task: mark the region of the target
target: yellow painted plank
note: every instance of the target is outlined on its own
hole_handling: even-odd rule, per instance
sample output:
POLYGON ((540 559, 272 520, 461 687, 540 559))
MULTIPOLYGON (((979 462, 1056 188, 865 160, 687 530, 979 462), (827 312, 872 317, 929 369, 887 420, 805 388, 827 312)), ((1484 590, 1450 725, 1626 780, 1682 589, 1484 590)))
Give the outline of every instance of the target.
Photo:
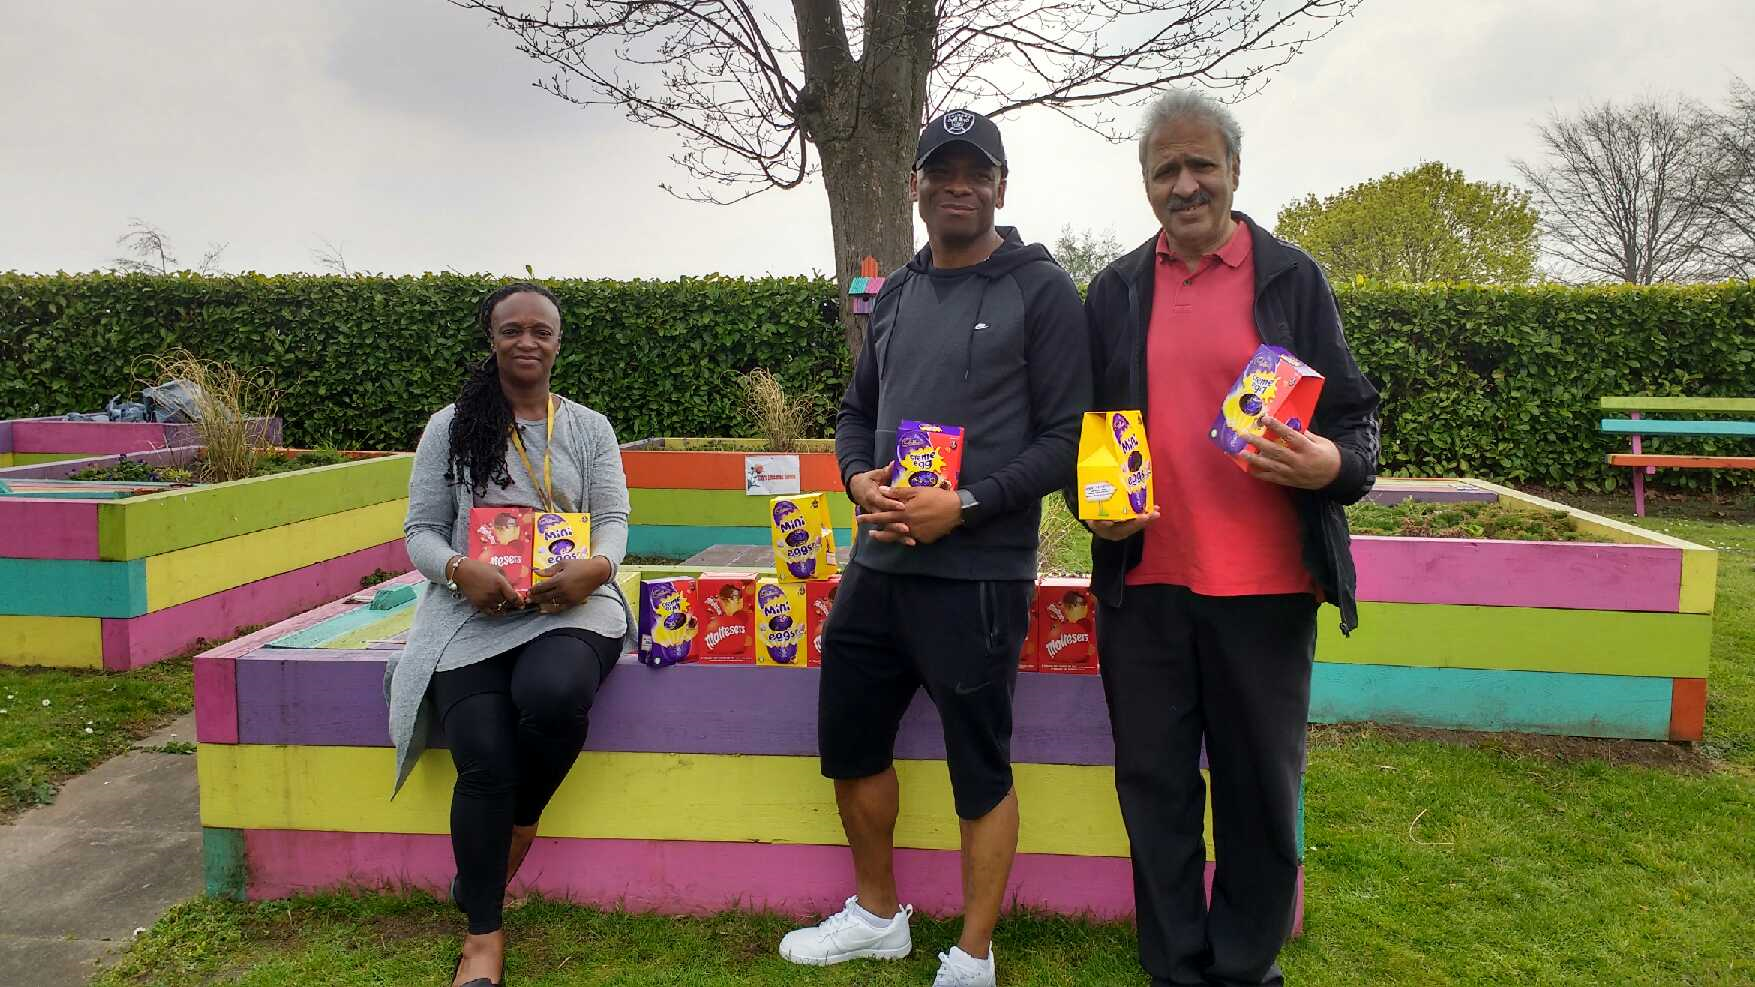
POLYGON ((152 612, 400 538, 408 506, 405 498, 243 535, 151 557, 146 560, 147 610, 152 612))
POLYGON ((9 453, 0 453, 0 468, 6 468, 15 465, 14 454, 9 453))
MULTIPOLYGON (((818 759, 805 757, 588 752, 584 752, 543 816, 541 833, 550 837, 845 845, 831 782, 820 776, 818 759)), ((448 751, 428 751, 394 801, 388 798, 395 751, 385 748, 202 744, 198 753, 202 822, 206 827, 446 834, 454 772, 448 751)), ((1085 856, 1127 856, 1129 847, 1117 805, 1111 767, 1022 764, 1013 766, 1022 819, 1019 852, 1085 856)), ((959 833, 944 761, 897 761, 903 796, 895 843, 903 848, 957 850, 959 833)))
POLYGON ((1713 613, 1715 608, 1718 552, 1702 547, 1684 550, 1682 556, 1682 567, 1678 610, 1688 613, 1713 613))
POLYGON ((0 665, 29 665, 70 668, 102 668, 102 619, 94 617, 0 616, 0 665))

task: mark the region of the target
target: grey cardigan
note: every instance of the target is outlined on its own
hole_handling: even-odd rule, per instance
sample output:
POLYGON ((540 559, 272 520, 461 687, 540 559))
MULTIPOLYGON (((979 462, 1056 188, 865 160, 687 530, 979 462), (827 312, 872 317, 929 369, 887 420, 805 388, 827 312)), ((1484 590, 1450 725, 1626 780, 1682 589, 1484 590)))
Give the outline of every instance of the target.
MULTIPOLYGON (((477 614, 465 599, 444 589, 446 562, 467 549, 469 512, 475 500, 469 483, 448 483, 449 431, 455 408, 449 405, 432 416, 422 434, 412 469, 405 535, 410 562, 428 578, 405 649, 390 658, 383 685, 389 710, 389 731, 397 753, 393 798, 426 747, 434 713, 427 694, 431 680, 443 657, 451 667, 510 650, 550 630, 571 627, 624 638, 624 649, 632 649, 636 630, 628 604, 613 577, 626 554, 628 495, 616 434, 604 415, 563 398, 555 416, 556 464, 570 461, 577 469, 559 469, 553 477, 557 497, 591 514, 591 553, 605 556, 612 564, 612 577, 580 606, 553 615, 529 611, 492 619, 477 614), (464 626, 472 623, 472 655, 446 656, 447 649, 464 626)), ((517 485, 532 486, 516 456, 508 456, 508 469, 517 485)))

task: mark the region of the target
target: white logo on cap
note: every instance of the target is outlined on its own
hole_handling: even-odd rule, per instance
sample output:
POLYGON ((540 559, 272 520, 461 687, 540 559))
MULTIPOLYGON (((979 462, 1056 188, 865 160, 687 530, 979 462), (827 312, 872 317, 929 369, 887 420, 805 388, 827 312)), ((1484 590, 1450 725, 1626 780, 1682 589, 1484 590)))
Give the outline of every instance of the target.
POLYGON ((946 114, 943 121, 944 128, 950 135, 961 135, 967 133, 973 126, 975 118, 973 114, 967 111, 957 110, 946 114))

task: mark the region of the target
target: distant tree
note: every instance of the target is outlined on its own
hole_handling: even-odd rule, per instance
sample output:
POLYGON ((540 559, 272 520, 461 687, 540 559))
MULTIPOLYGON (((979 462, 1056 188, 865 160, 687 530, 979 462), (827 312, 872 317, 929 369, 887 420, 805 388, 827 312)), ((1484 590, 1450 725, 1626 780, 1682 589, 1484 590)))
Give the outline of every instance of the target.
POLYGON ((1721 218, 1706 205, 1712 181, 1712 120, 1703 108, 1689 100, 1646 98, 1624 106, 1607 103, 1588 106, 1576 116, 1553 115, 1537 129, 1547 153, 1540 163, 1512 162, 1532 190, 1543 219, 1544 248, 1559 262, 1555 275, 1570 280, 1580 273, 1587 279, 1640 283, 1699 280, 1716 276, 1721 266, 1706 247, 1719 237, 1721 218))
POLYGON ((1719 224, 1718 235, 1707 243, 1706 250, 1716 260, 1722 276, 1755 277, 1755 90, 1738 78, 1732 82, 1728 105, 1723 112, 1714 114, 1709 140, 1711 164, 1702 191, 1701 207, 1715 217, 1719 224))
POLYGON ((1087 285, 1104 267, 1126 251, 1108 228, 1098 235, 1089 230, 1075 231, 1069 223, 1063 227, 1052 248, 1053 257, 1079 285, 1087 285))
POLYGON ((1405 171, 1393 173, 1320 199, 1312 194, 1280 211, 1274 232, 1309 251, 1332 279, 1346 281, 1361 275, 1389 282, 1466 281, 1490 283, 1524 283, 1533 277, 1537 255, 1537 213, 1530 207, 1528 194, 1508 185, 1466 180, 1461 171, 1431 161, 1405 171))
MULTIPOLYGON (((116 243, 126 254, 113 259, 112 267, 118 271, 160 274, 168 274, 179 269, 179 263, 164 232, 155 225, 138 218, 131 218, 128 231, 117 238, 116 243)), ((194 270, 204 274, 224 274, 216 263, 229 244, 211 244, 194 270)))
POLYGON ((324 271, 348 277, 351 273, 344 255, 344 244, 336 244, 324 237, 320 237, 323 246, 311 249, 312 257, 324 271))

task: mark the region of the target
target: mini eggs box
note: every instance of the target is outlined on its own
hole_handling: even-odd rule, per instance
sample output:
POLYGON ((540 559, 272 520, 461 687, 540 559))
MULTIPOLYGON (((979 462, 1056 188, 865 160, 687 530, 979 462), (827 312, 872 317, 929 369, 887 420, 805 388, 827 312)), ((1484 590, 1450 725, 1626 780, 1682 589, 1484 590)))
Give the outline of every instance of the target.
POLYGON ((1139 411, 1101 411, 1086 413, 1083 419, 1077 467, 1078 517, 1082 520, 1124 520, 1148 515, 1155 508, 1150 451, 1139 411))
POLYGON ((498 567, 521 597, 527 597, 532 585, 533 535, 532 510, 514 507, 474 507, 470 511, 468 555, 472 559, 498 567))
POLYGON ((933 487, 955 490, 958 484, 964 441, 964 428, 957 426, 945 426, 903 419, 898 425, 895 457, 890 486, 933 487))
POLYGON ((686 577, 643 579, 640 584, 639 631, 638 657, 642 663, 658 667, 673 665, 691 658, 699 624, 696 580, 686 577))
POLYGON ((1262 431, 1261 418, 1270 415, 1296 431, 1305 431, 1315 410, 1324 380, 1323 376, 1285 349, 1264 344, 1258 348, 1223 401, 1220 412, 1208 437, 1241 468, 1248 472, 1250 466, 1239 457, 1246 451, 1254 451, 1253 437, 1262 431))
MULTIPOLYGON (((565 560, 587 559, 591 557, 590 542, 590 515, 583 513, 562 513, 539 511, 534 513, 535 537, 534 544, 535 570, 547 569, 565 560)), ((545 577, 533 573, 533 583, 541 583, 545 577)))
POLYGON ((777 575, 781 581, 802 581, 826 578, 837 573, 837 564, 832 525, 825 494, 819 493, 774 497, 770 501, 771 538, 777 575))
POLYGON ((807 667, 806 641, 807 623, 806 584, 794 581, 781 582, 768 576, 758 581, 756 588, 756 665, 798 668, 807 667))

